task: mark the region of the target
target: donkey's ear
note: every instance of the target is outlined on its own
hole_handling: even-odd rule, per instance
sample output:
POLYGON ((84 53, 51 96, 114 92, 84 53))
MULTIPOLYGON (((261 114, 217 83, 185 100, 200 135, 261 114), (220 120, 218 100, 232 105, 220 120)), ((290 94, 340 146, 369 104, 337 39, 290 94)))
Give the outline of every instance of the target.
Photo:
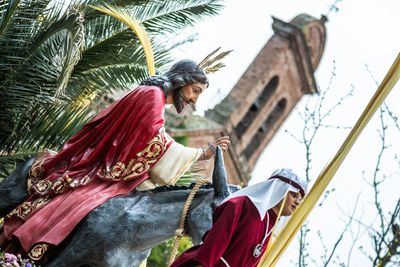
POLYGON ((215 196, 224 198, 230 195, 230 193, 228 189, 227 181, 227 177, 225 169, 224 164, 223 156, 221 148, 218 146, 216 150, 216 151, 213 174, 212 178, 213 180, 213 187, 215 192, 215 196))

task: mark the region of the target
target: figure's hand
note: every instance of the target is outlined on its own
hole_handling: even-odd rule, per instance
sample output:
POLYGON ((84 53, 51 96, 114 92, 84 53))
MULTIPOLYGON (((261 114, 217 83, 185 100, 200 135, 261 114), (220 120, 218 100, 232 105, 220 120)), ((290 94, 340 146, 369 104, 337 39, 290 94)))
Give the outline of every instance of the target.
POLYGON ((203 148, 203 154, 204 152, 203 159, 207 160, 211 158, 215 155, 217 146, 220 146, 223 152, 226 151, 227 151, 228 148, 230 143, 229 136, 224 136, 219 138, 214 142, 208 144, 207 148, 203 148))
POLYGON ((227 151, 230 143, 229 136, 224 136, 219 138, 218 138, 215 143, 212 144, 216 147, 219 146, 220 146, 223 152, 227 151))

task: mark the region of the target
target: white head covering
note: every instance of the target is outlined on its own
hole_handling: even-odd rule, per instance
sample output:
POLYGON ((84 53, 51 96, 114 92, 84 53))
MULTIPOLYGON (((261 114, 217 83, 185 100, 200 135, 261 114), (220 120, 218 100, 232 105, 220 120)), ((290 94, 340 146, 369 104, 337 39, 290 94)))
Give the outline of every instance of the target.
POLYGON ((273 172, 270 178, 265 181, 249 186, 236 192, 232 194, 223 201, 224 202, 232 198, 240 196, 247 196, 253 203, 257 209, 259 213, 262 221, 263 220, 268 210, 276 206, 284 197, 288 191, 296 192, 300 192, 303 197, 306 192, 307 186, 307 182, 303 179, 298 176, 290 169, 278 169, 273 172))

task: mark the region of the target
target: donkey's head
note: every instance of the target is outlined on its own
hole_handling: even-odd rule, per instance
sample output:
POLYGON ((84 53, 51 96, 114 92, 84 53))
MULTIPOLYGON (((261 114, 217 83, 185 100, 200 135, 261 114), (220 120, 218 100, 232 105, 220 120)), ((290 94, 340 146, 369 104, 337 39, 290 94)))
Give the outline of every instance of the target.
POLYGON ((212 179, 215 195, 216 198, 220 198, 224 199, 230 195, 230 193, 227 182, 227 178, 222 151, 220 147, 218 146, 216 150, 215 160, 214 164, 214 168, 213 172, 212 179))
POLYGON ((202 201, 195 199, 192 205, 191 210, 187 222, 187 231, 190 235, 194 244, 199 244, 202 236, 206 230, 210 229, 212 224, 212 211, 221 203, 223 199, 227 197, 232 193, 240 189, 238 186, 232 185, 228 185, 227 181, 227 177, 225 169, 222 151, 220 147, 217 147, 214 165, 214 169, 212 179, 214 193, 207 196, 208 201, 203 198, 202 201))
POLYGON ((0 218, 6 216, 10 212, 16 207, 24 201, 28 194, 27 191, 27 183, 28 173, 34 161, 35 157, 31 157, 21 164, 12 172, 10 176, 4 179, 0 184, 0 218))

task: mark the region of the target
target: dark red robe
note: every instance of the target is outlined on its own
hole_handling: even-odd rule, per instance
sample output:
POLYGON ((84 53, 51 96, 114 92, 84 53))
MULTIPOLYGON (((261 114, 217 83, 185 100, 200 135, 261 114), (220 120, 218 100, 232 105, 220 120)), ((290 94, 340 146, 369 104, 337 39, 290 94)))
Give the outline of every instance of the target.
POLYGON ((140 86, 100 113, 64 144, 63 148, 56 154, 47 153, 36 160, 29 173, 28 186, 29 195, 26 201, 5 217, 4 232, 8 239, 17 238, 26 252, 33 251, 33 255, 28 255, 34 259, 39 259, 47 248, 47 244, 58 245, 73 229, 86 214, 112 197, 123 194, 127 194, 143 181, 149 178, 149 171, 167 150, 173 141, 164 134, 164 116, 165 96, 160 88, 152 86, 140 86))
MULTIPOLYGON (((257 258, 253 256, 254 249, 263 239, 267 229, 268 215, 262 221, 258 211, 249 198, 245 196, 240 196, 229 200, 217 207, 213 213, 213 225, 211 229, 203 235, 203 244, 195 246, 183 253, 170 267, 185 267, 194 266, 199 263, 204 267, 225 267, 226 265, 221 259, 222 256, 231 267, 248 267, 257 266, 267 246, 270 236, 266 240, 262 248, 262 254, 257 258)), ((275 225, 276 215, 272 210, 268 210, 269 216, 268 232, 275 225)))

